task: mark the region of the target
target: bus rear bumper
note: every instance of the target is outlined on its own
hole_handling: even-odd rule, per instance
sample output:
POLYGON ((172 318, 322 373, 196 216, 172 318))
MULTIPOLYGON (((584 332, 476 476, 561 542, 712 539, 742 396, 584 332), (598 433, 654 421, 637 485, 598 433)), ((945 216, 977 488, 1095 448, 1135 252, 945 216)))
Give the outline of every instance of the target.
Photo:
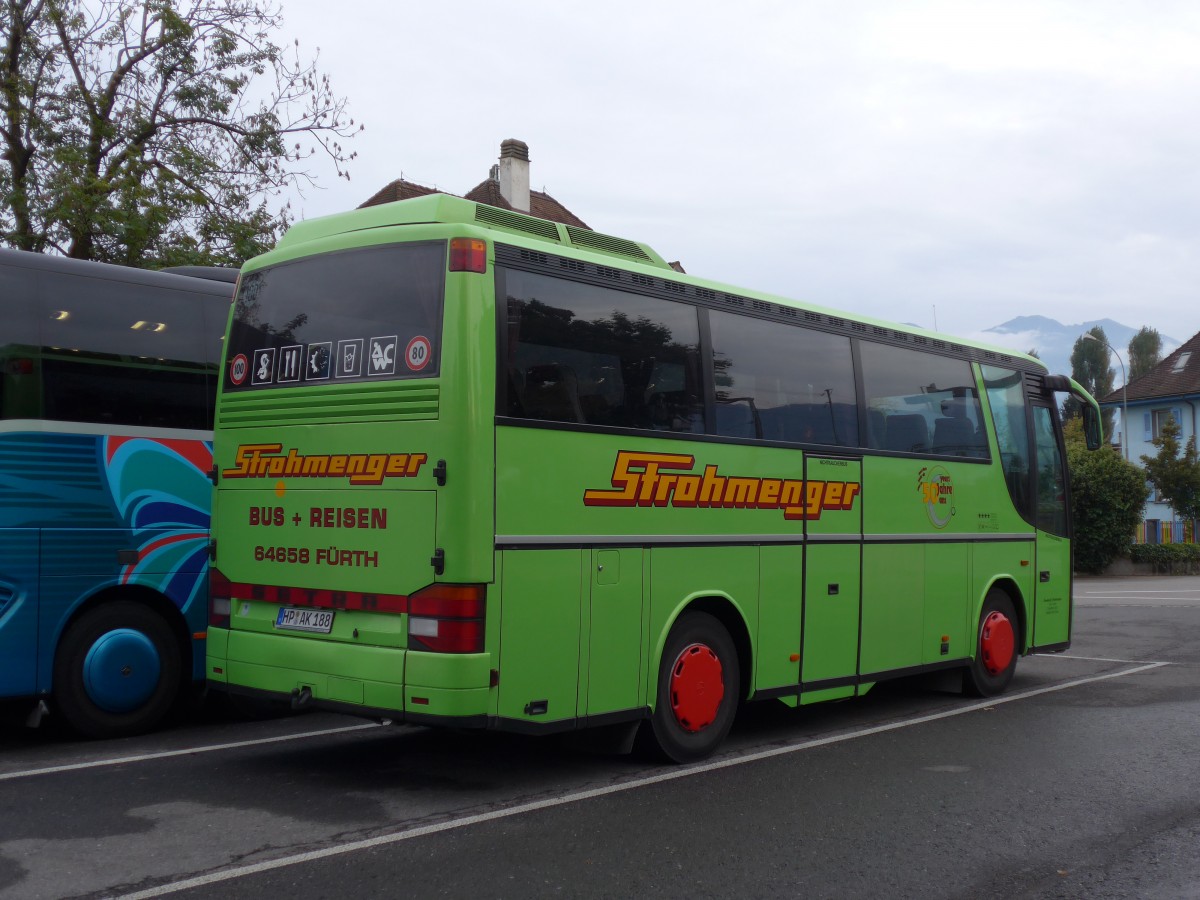
MULTIPOLYGON (((384 724, 403 724, 463 728, 482 728, 494 727, 494 720, 486 715, 477 715, 456 717, 450 716, 431 716, 322 699, 308 699, 300 709, 326 711, 379 721, 384 724)), ((267 702, 272 705, 284 707, 296 701, 297 693, 287 694, 225 683, 211 686, 213 691, 267 702)))
POLYGON ((426 653, 383 647, 361 646, 281 635, 211 629, 207 670, 211 688, 277 700, 295 699, 297 705, 325 708, 375 718, 415 721, 469 720, 478 717, 486 721, 490 699, 490 654, 455 655, 426 653), (213 631, 225 632, 212 639, 213 631), (224 648, 224 658, 215 654, 224 648))

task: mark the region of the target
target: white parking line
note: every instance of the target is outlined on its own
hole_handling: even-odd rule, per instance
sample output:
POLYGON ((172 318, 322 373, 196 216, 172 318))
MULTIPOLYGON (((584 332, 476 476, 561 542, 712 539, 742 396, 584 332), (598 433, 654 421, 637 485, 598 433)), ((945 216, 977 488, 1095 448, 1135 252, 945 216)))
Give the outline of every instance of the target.
POLYGON ((1130 599, 1175 597, 1180 596, 1188 598, 1196 598, 1196 592, 1192 591, 1125 591, 1119 592, 1105 591, 1076 593, 1073 598, 1077 600, 1100 599, 1121 599, 1126 598, 1130 599))
POLYGON ((1184 610, 1196 608, 1200 603, 1181 602, 1170 598, 1158 598, 1154 600, 1123 597, 1091 597, 1089 598, 1076 598, 1075 605, 1082 609, 1099 609, 1184 610))
POLYGON ((1097 596, 1101 595, 1112 596, 1174 594, 1197 595, 1197 589, 1162 589, 1152 590, 1148 589, 1140 590, 1136 589, 1130 590, 1125 590, 1113 588, 1100 588, 1092 590, 1075 590, 1074 595, 1079 596, 1097 596))
POLYGON ((261 745, 382 727, 381 723, 367 722, 350 726, 236 742, 196 747, 116 758, 105 759, 5 773, 0 773, 0 781, 11 780, 41 775, 96 768, 225 750, 261 745))
POLYGON ((214 872, 119 896, 115 900, 144 900, 288 867, 533 812, 597 798, 797 752, 888 732, 949 718, 1037 696, 1114 678, 1122 677, 1158 668, 1170 664, 1155 662, 1120 671, 1081 678, 1060 684, 987 699, 957 708, 910 719, 731 757, 693 766, 677 768, 657 774, 603 787, 579 791, 484 813, 455 818, 442 822, 275 859, 214 872))
MULTIPOLYGON (((1054 658, 1075 660, 1080 661, 1092 661, 1134 665, 1143 664, 1149 664, 1153 661, 1093 657, 1081 656, 1057 653, 1035 653, 1033 655, 1040 659, 1050 659, 1054 658)), ((1171 665, 1172 663, 1164 661, 1157 661, 1152 663, 1153 665, 1160 666, 1171 665)))

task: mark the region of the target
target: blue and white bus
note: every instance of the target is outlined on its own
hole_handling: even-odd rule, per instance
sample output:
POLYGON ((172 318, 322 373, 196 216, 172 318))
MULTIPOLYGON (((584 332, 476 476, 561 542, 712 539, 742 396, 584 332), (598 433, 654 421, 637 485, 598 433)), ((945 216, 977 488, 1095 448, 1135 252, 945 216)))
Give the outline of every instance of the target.
POLYGON ((155 728, 191 685, 203 679, 209 534, 211 442, 215 377, 236 273, 232 270, 190 270, 188 275, 154 272, 0 249, 0 698, 29 698, 31 725, 49 713, 79 735, 108 738, 155 728))

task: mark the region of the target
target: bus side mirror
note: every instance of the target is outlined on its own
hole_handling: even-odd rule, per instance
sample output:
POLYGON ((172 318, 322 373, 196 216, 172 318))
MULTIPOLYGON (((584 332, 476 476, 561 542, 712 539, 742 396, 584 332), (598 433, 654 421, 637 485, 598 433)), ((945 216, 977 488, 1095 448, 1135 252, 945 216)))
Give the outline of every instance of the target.
POLYGON ((1101 417, 1096 409, 1089 404, 1083 403, 1082 408, 1082 416, 1084 433, 1087 449, 1092 450, 1098 450, 1103 442, 1101 417))

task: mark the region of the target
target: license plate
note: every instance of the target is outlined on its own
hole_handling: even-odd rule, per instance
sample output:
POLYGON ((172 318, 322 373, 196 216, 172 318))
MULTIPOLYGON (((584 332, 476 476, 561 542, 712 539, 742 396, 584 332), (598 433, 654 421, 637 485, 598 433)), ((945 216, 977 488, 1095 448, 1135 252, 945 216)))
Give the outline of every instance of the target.
POLYGON ((334 613, 328 610, 320 610, 285 607, 279 610, 275 624, 276 629, 301 631, 327 634, 331 632, 334 613))

